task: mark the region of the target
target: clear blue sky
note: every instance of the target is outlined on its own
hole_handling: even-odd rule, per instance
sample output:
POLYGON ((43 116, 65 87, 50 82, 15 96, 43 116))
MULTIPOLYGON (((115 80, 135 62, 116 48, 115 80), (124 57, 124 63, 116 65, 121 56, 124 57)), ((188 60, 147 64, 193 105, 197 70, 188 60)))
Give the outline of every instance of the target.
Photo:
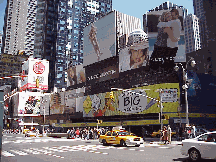
MULTIPOLYGON (((130 15, 141 19, 141 25, 142 23, 142 15, 146 13, 146 11, 147 11, 158 6, 163 3, 167 1, 165 0, 112 0, 113 5, 113 9, 117 10, 128 15, 130 15)), ((171 2, 176 4, 180 6, 183 6, 188 9, 188 13, 194 13, 193 4, 193 0, 173 0, 169 2, 171 2)), ((3 31, 4 17, 6 4, 7 0, 0 0, 0 31, 3 31)))

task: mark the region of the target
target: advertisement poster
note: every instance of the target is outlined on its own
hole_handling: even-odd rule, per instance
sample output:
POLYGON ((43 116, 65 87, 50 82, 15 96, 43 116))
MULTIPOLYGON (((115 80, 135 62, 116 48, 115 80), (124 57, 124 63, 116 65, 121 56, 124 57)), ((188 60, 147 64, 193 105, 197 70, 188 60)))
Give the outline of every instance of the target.
POLYGON ((76 111, 76 98, 78 97, 76 91, 77 90, 69 90, 71 91, 66 91, 65 94, 65 108, 64 113, 69 113, 69 114, 77 112, 76 111))
POLYGON ((148 66, 149 64, 149 46, 148 37, 146 33, 141 29, 137 29, 130 33, 130 34, 126 40, 128 40, 127 45, 125 48, 120 49, 119 54, 119 72, 123 72, 125 71, 134 69, 139 68, 143 66, 148 66))
POLYGON ((63 114, 64 112, 65 103, 64 100, 64 92, 59 92, 61 93, 57 93, 51 94, 50 103, 50 112, 51 116, 53 114, 63 114))
MULTIPOLYGON (((163 35, 163 38, 167 41, 168 37, 168 36, 163 30, 162 34, 160 29, 165 29, 163 28, 158 26, 160 22, 166 22, 167 26, 165 27, 169 27, 172 28, 172 26, 167 24, 171 21, 167 15, 161 15, 166 12, 170 12, 170 10, 161 10, 159 11, 148 12, 145 16, 144 25, 148 33, 149 43, 149 52, 151 57, 154 49, 154 47, 156 42, 159 41, 159 45, 160 47, 162 43, 161 41, 158 37, 158 34, 163 35)), ((183 22, 184 21, 183 16, 183 12, 181 8, 178 8, 179 15, 178 19, 181 25, 180 27, 179 25, 180 35, 180 39, 178 42, 178 48, 177 52, 175 56, 174 62, 186 62, 186 58, 185 51, 186 47, 185 46, 184 29, 183 22)), ((164 45, 168 42, 165 42, 164 41, 163 46, 167 46, 168 45, 164 45)), ((159 59, 159 56, 158 57, 159 59)))
POLYGON ((68 79, 67 82, 67 86, 70 86, 78 84, 77 83, 77 78, 76 67, 74 66, 69 66, 67 71, 67 75, 68 79))
MULTIPOLYGON (((160 88, 165 89, 177 89, 178 98, 179 100, 179 84, 177 83, 164 83, 162 84, 157 84, 134 88, 129 91, 114 91, 114 98, 110 98, 110 92, 96 94, 92 95, 84 96, 83 99, 83 117, 87 117, 108 116, 121 115, 138 114, 155 113, 159 113, 160 111, 160 107, 158 107, 158 103, 151 99, 144 96, 148 96, 153 98, 159 100, 159 91, 158 91, 160 88)), ((178 101, 174 102, 169 102, 163 103, 164 109, 163 107, 163 112, 177 112, 177 109, 179 105, 178 101)))
POLYGON ((93 82, 91 83, 99 82, 112 79, 114 78, 118 78, 119 76, 118 62, 118 58, 117 57, 113 57, 108 59, 107 59, 100 63, 98 63, 94 66, 93 66, 86 68, 86 74, 87 82, 93 82))
POLYGON ((50 99, 50 94, 49 93, 45 93, 41 98, 40 110, 40 114, 43 115, 44 115, 44 108, 45 110, 45 115, 49 115, 49 111, 50 99))
POLYGON ((100 61, 116 55, 116 29, 115 16, 115 12, 113 12, 93 23, 84 28, 84 53, 83 55, 84 59, 83 65, 86 66, 100 61))
POLYGON ((40 110, 41 96, 42 96, 41 92, 18 92, 19 96, 19 101, 18 112, 18 116, 39 116, 40 114, 40 110))
POLYGON ((77 65, 76 68, 77 82, 77 84, 80 84, 86 82, 85 69, 84 67, 83 69, 83 65, 77 65))
POLYGON ((41 60, 32 58, 29 58, 27 61, 26 60, 22 66, 22 75, 29 75, 26 77, 22 77, 21 84, 21 91, 23 91, 27 89, 35 89, 48 90, 48 82, 49 66, 49 62, 45 60, 41 60), (36 79, 38 79, 39 83, 38 87, 36 87, 36 79))

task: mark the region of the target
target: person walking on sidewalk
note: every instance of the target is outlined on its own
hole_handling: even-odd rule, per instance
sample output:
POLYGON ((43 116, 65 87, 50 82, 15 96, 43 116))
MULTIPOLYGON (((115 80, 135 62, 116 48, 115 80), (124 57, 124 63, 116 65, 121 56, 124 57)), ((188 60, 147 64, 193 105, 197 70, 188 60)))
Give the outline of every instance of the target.
POLYGON ((165 145, 167 141, 167 130, 166 126, 164 126, 163 131, 162 142, 163 140, 165 145))
POLYGON ((167 133, 168 137, 168 143, 171 144, 171 140, 172 132, 170 125, 168 125, 167 133))
POLYGON ((143 139, 145 142, 146 131, 145 127, 142 127, 142 133, 143 139))

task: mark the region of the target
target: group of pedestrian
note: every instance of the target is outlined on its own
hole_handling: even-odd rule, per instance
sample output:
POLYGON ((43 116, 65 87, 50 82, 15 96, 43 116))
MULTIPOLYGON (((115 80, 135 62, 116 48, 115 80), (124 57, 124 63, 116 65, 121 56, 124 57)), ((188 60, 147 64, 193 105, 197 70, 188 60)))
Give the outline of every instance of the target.
POLYGON ((92 139, 96 140, 97 139, 101 136, 99 135, 105 135, 106 131, 107 130, 103 128, 95 129, 97 128, 92 128, 88 127, 90 128, 76 128, 76 129, 74 128, 68 129, 67 134, 68 132, 68 138, 78 138, 87 140, 92 139))
POLYGON ((165 144, 171 144, 172 131, 170 125, 167 126, 169 127, 164 126, 162 131, 161 132, 161 139, 164 143, 165 144))
POLYGON ((22 130, 17 128, 18 129, 4 129, 3 132, 7 134, 19 134, 23 131, 22 130))

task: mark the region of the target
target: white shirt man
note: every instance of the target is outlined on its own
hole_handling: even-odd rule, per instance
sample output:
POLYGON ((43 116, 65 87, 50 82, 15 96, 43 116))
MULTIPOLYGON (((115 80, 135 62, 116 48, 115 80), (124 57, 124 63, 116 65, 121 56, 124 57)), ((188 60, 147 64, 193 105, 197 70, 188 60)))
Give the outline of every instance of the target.
POLYGON ((178 40, 176 41, 175 42, 171 40, 172 39, 168 37, 167 42, 167 47, 173 48, 178 47, 178 41, 180 40, 181 24, 180 20, 178 19, 174 19, 176 20, 172 20, 167 22, 161 22, 156 26, 159 27, 171 27, 173 30, 173 36, 178 40))

